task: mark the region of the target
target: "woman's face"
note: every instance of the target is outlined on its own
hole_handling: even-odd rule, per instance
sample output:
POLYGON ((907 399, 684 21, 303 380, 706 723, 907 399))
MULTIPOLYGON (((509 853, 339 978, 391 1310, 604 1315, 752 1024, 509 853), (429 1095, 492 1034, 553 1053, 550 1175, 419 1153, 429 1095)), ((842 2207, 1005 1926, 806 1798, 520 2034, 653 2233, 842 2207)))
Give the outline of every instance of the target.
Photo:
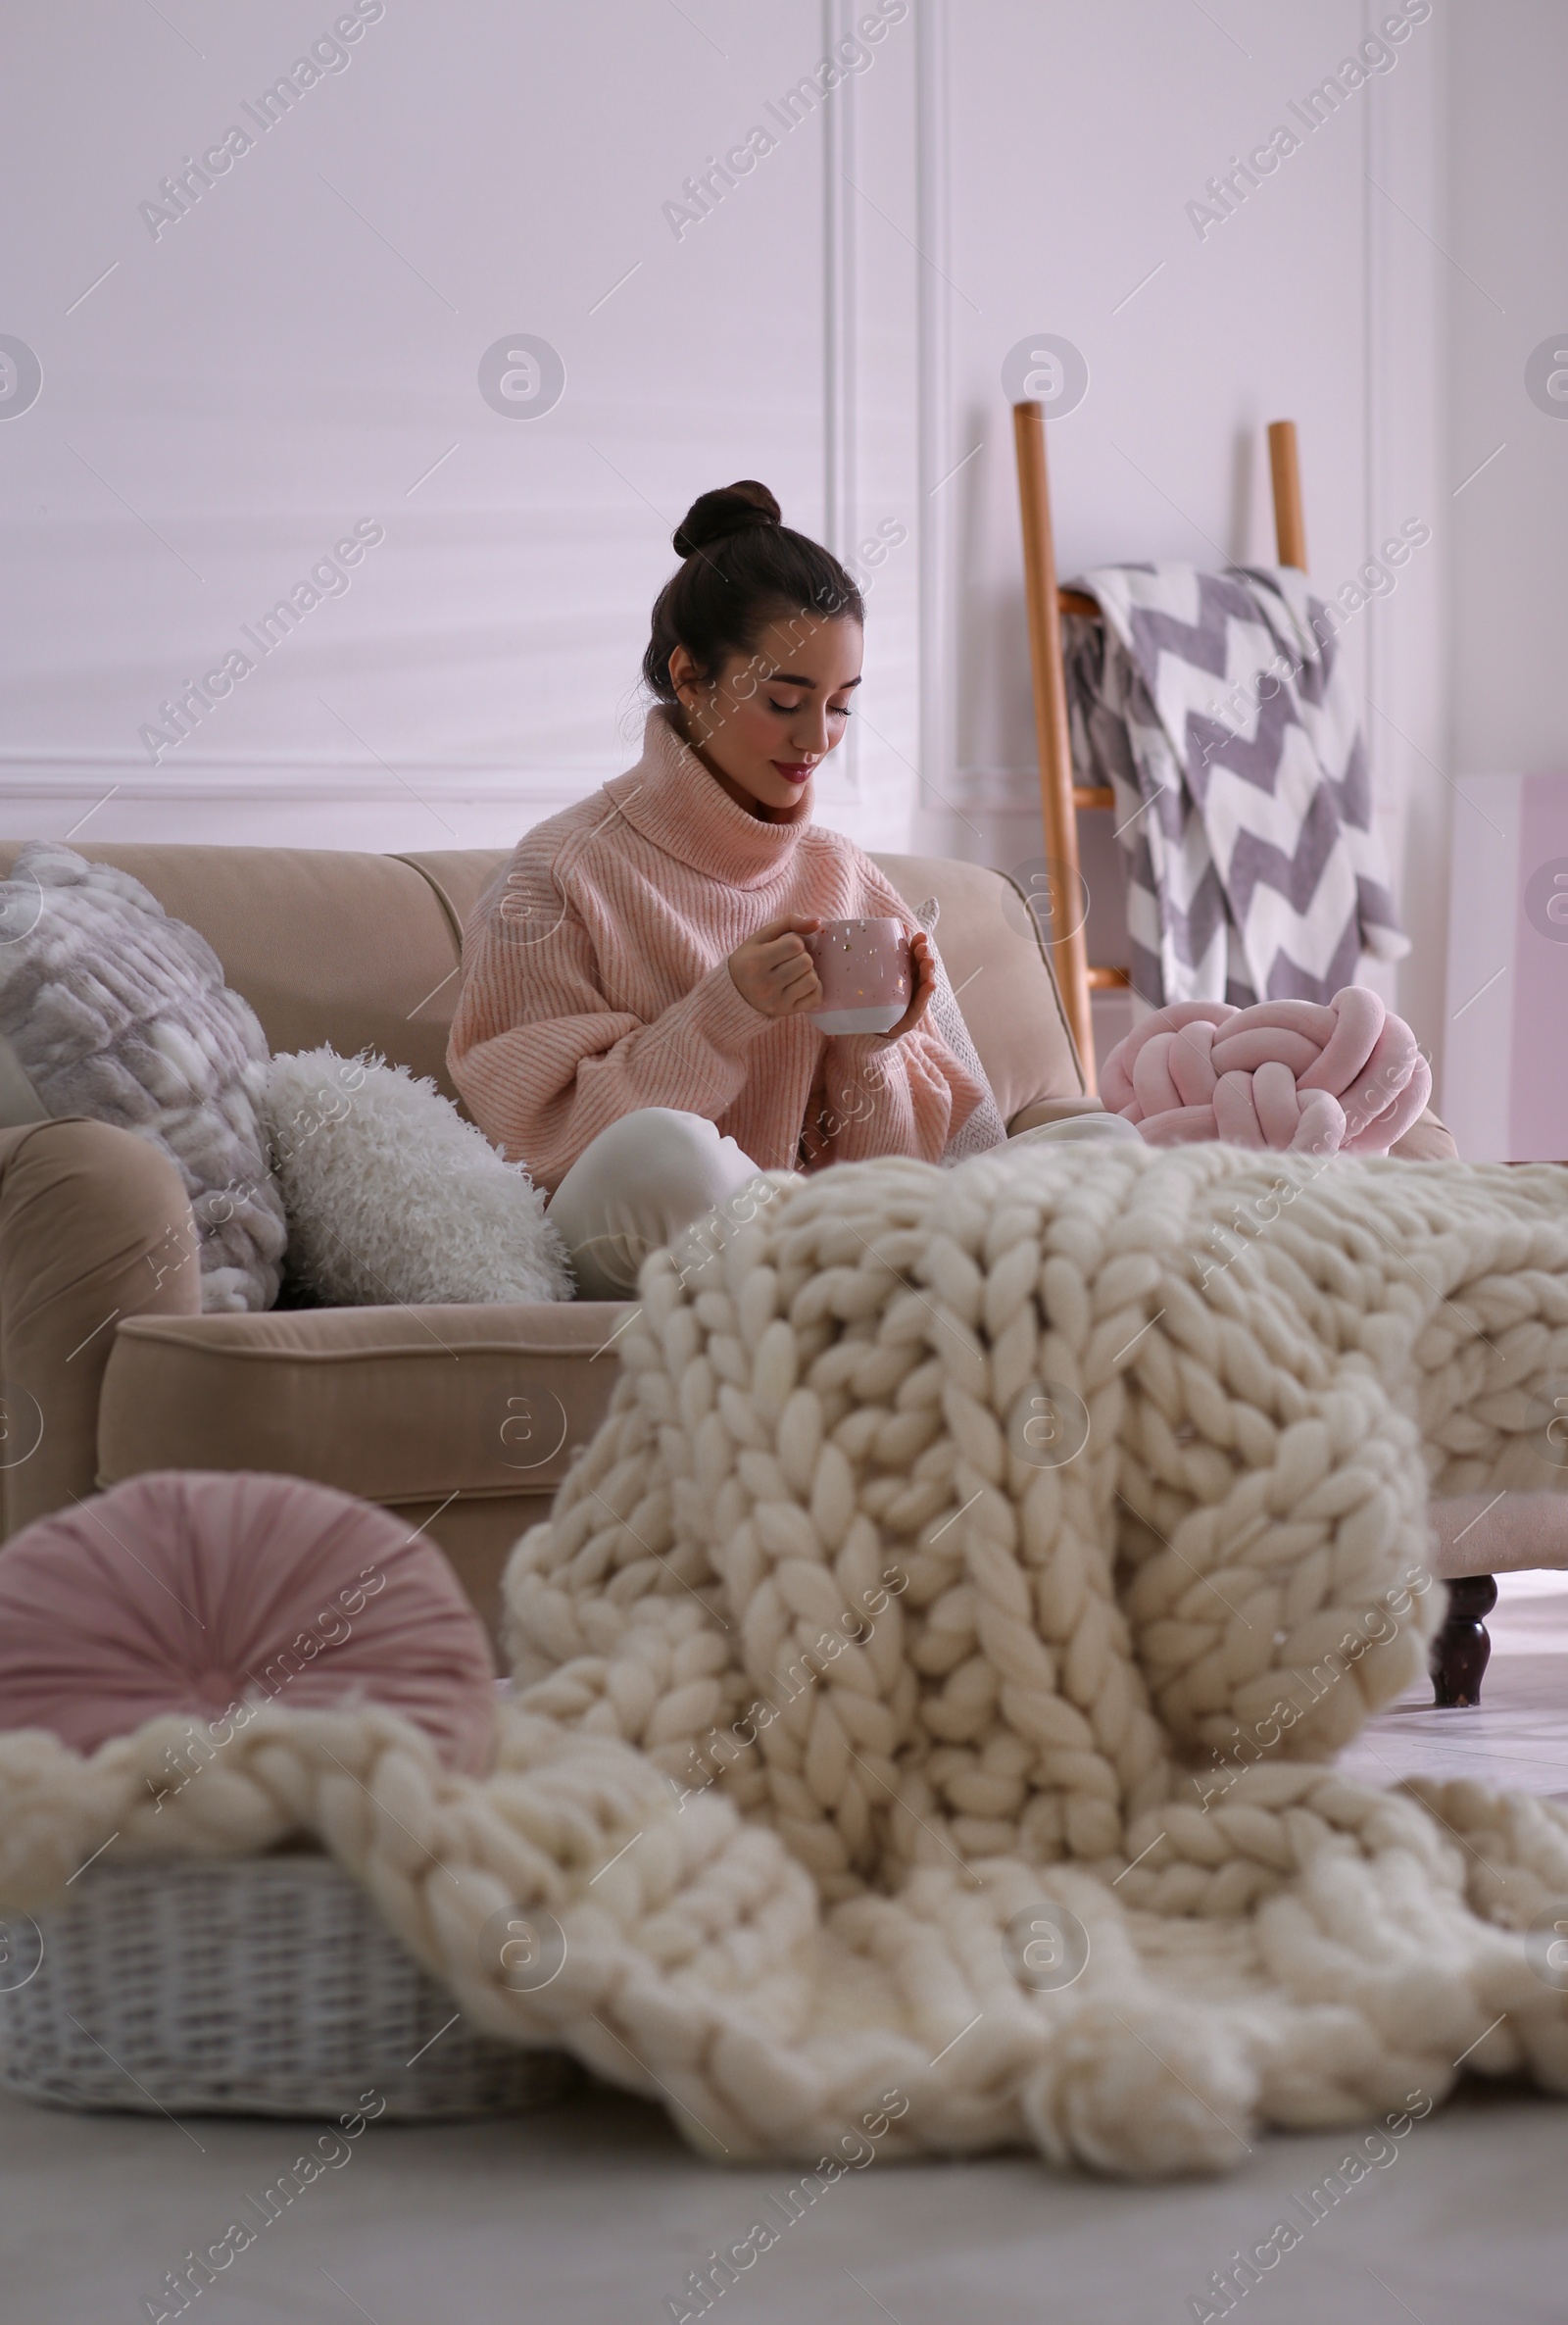
POLYGON ((751 655, 734 657, 711 682, 703 680, 685 647, 674 649, 669 671, 680 704, 686 738, 731 798, 764 820, 794 822, 810 814, 812 774, 846 730, 853 694, 860 681, 863 636, 860 624, 849 617, 826 619, 802 615, 782 618, 767 625, 751 655))

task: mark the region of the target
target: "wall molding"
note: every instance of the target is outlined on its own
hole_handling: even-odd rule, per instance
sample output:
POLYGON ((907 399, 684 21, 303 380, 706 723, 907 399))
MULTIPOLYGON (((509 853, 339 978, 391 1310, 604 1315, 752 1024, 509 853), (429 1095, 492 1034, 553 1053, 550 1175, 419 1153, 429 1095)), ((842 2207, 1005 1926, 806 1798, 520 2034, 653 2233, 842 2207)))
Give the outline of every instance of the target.
MULTIPOLYGON (((823 108, 823 488, 825 544, 846 564, 854 557, 858 524, 857 436, 858 397, 856 330, 857 260, 855 200, 852 188, 856 173, 856 75, 846 75, 823 108)), ((854 0, 822 0, 822 30, 825 52, 853 31, 854 0)))
POLYGON ((939 492, 952 459, 952 323, 948 286, 950 238, 947 35, 946 0, 915 0, 915 102, 916 248, 918 255, 916 331, 918 530, 919 761, 922 810, 949 787, 957 762, 955 712, 951 503, 939 492))
MULTIPOLYGON (((856 124, 857 74, 846 74, 823 107, 823 542, 853 572, 859 521, 858 458, 858 401, 857 310, 856 124)), ((821 0, 823 51, 831 55, 838 40, 853 34, 856 0, 821 0)), ((854 720, 840 747, 845 781, 858 794, 859 774, 859 732, 854 720)))
POLYGON ((524 793, 531 799, 559 796, 567 801, 625 769, 623 754, 576 767, 556 762, 537 769, 514 762, 455 763, 450 759, 406 760, 367 767, 363 760, 320 758, 182 759, 155 766, 140 758, 83 754, 0 757, 0 799, 99 796, 111 787, 123 797, 156 799, 265 798, 326 794, 353 799, 404 796, 411 784, 438 787, 445 797, 488 800, 524 793))
MULTIPOLYGON (((437 804, 491 806, 516 801, 547 814, 570 804, 626 769, 623 755, 589 767, 533 770, 514 764, 457 767, 449 761, 412 761, 367 769, 360 762, 193 762, 154 768, 141 762, 13 763, 0 768, 0 824, 8 802, 90 804, 111 795, 124 803, 321 802, 357 804, 401 803, 422 791, 437 804)), ((1038 773, 1033 766, 964 765, 952 770, 943 788, 947 796, 931 803, 939 813, 944 807, 1039 815, 1038 773)), ((837 766, 830 806, 854 804, 837 766)))

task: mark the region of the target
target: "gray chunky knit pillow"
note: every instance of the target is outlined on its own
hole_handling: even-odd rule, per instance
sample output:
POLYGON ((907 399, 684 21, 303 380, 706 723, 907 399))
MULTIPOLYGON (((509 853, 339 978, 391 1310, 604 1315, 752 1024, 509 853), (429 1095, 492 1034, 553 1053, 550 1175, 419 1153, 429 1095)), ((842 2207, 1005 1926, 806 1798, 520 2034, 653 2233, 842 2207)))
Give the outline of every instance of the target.
POLYGON ((11 878, 0 886, 0 1113, 8 1122, 83 1114, 130 1130, 164 1149, 178 1165, 193 1206, 204 1311, 266 1310, 277 1297, 286 1231, 282 1202, 269 1170, 258 1113, 270 1051, 251 1006, 225 986, 221 965, 201 935, 175 919, 131 875, 53 843, 31 843, 18 855, 11 878))

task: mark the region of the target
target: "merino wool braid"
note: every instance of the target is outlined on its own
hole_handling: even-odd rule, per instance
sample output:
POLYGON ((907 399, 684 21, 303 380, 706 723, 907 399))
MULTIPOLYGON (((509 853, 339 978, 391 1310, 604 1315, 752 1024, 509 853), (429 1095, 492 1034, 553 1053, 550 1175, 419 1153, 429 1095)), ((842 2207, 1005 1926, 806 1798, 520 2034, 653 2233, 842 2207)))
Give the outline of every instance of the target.
POLYGON ((1568 1208, 1562 1171, 1131 1146, 999 1149, 951 1170, 892 1160, 771 1181, 751 1221, 648 1261, 612 1411, 506 1579, 514 1686, 488 1779, 446 1774, 416 1733, 387 1712, 260 1712, 212 1767, 155 1813, 147 1790, 170 1721, 78 1757, 38 1734, 0 1739, 0 1904, 35 1910, 112 1831, 122 1850, 254 1851, 294 1830, 319 1835, 475 2023, 514 2041, 564 2045, 610 2081, 666 2101, 683 2133, 713 2157, 815 2159, 891 2092, 908 2098, 879 2152, 974 2152, 1032 2143, 1048 2159, 1141 2175, 1235 2165, 1254 2127, 1346 2124, 1448 2090, 1463 2069, 1568 2089, 1568 2002, 1531 1970, 1524 1931, 1568 1891, 1568 1812, 1466 1782, 1378 1790, 1338 1775, 1331 1756, 1421 1670, 1443 1593, 1427 1587, 1428 1497, 1550 1484, 1530 1440, 1568 1367, 1568 1208), (1015 1975, 1007 1926, 1046 1907, 1075 1914, 1091 1942, 1081 1975, 1046 1993, 1015 1975), (532 1994, 508 1992, 487 1926, 529 1907, 559 1919, 567 1944, 560 1975, 532 1994), (1035 1415, 1082 1409, 1088 1436, 1072 1457, 1043 1467, 1035 1415))

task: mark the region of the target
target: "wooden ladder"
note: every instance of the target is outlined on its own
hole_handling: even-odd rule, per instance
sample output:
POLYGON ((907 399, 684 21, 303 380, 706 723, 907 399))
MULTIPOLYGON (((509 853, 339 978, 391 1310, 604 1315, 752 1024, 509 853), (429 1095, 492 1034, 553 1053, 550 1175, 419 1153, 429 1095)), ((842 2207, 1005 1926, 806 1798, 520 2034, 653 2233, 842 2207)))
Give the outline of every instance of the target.
MULTIPOLYGON (((1097 1077, 1091 997, 1094 991, 1128 987, 1127 969, 1089 963, 1084 925, 1072 926, 1080 878, 1076 812, 1112 810, 1111 787, 1078 785, 1073 781, 1060 618, 1065 613, 1102 618, 1093 597, 1058 586, 1051 513, 1043 408, 1038 401, 1023 401, 1013 407, 1026 581, 1028 621, 1043 817, 1053 916, 1063 932, 1046 937, 1067 1017, 1082 1060, 1088 1091, 1095 1092, 1097 1077)), ((1296 425, 1289 420, 1269 423, 1268 434, 1278 563, 1305 570, 1306 560, 1296 425)))

